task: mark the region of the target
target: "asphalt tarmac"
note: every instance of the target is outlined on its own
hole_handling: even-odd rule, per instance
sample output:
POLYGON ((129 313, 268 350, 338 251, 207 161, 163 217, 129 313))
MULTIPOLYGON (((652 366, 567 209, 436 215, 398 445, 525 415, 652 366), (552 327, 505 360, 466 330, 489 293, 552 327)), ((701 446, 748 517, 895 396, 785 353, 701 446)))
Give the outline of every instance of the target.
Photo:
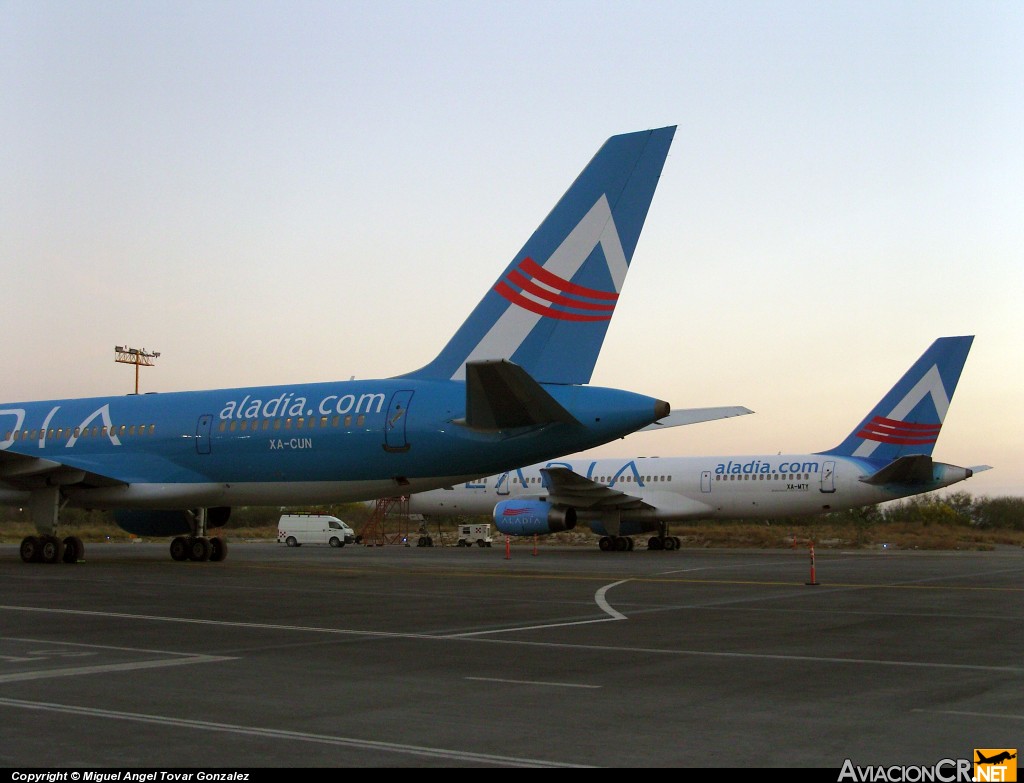
POLYGON ((366 546, 288 548, 274 543, 231 542, 228 558, 220 563, 174 562, 165 544, 87 544, 84 562, 72 565, 23 564, 16 545, 0 545, 0 768, 55 770, 131 769, 249 771, 272 768, 537 767, 843 768, 903 765, 931 768, 945 760, 973 759, 974 749, 1024 746, 1024 550, 945 552, 754 550, 600 551, 595 547, 550 547, 500 541, 491 548, 366 546))

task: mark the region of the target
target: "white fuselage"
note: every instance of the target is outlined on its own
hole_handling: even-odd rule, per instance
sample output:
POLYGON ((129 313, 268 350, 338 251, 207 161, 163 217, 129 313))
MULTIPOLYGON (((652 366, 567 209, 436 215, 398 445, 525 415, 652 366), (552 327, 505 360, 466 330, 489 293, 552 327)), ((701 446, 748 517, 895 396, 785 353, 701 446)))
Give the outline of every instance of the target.
MULTIPOLYGON (((643 513, 641 518, 655 517, 664 522, 722 518, 757 518, 811 515, 869 505, 937 489, 967 478, 968 470, 936 462, 936 481, 925 485, 869 485, 859 479, 874 472, 864 460, 813 454, 691 457, 648 457, 589 459, 565 458, 437 490, 411 495, 409 512, 435 516, 491 514, 497 502, 512 499, 549 499, 540 471, 543 467, 565 467, 595 483, 644 501, 656 511, 643 513)), ((623 520, 631 514, 623 511, 623 520)))

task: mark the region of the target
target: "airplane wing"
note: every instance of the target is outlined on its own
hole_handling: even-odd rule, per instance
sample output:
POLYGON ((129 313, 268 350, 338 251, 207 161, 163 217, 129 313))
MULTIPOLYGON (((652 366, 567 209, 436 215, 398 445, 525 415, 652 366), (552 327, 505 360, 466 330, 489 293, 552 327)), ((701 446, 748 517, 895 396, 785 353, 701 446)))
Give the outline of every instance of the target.
POLYGON ((556 505, 566 505, 581 509, 611 509, 628 510, 654 508, 642 500, 600 484, 582 476, 567 468, 559 467, 541 468, 545 486, 549 489, 549 502, 556 505))
POLYGON ((755 413, 750 409, 742 406, 721 406, 717 407, 694 408, 674 410, 666 417, 655 422, 637 431, 639 432, 651 431, 727 418, 755 413))
POLYGON ((15 491, 29 491, 47 486, 77 484, 96 487, 124 484, 122 481, 56 461, 21 454, 8 450, 0 451, 0 487, 15 491))

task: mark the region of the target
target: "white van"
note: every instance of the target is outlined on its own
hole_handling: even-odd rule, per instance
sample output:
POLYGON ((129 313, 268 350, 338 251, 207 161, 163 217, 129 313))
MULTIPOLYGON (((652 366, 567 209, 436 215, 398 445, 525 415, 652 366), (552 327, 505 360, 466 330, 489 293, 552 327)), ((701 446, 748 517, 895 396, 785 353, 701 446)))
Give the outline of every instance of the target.
POLYGON ((348 543, 358 543, 358 538, 353 529, 343 521, 333 516, 316 514, 290 514, 280 516, 278 527, 278 542, 294 548, 303 544, 327 544, 333 547, 342 547, 348 543))

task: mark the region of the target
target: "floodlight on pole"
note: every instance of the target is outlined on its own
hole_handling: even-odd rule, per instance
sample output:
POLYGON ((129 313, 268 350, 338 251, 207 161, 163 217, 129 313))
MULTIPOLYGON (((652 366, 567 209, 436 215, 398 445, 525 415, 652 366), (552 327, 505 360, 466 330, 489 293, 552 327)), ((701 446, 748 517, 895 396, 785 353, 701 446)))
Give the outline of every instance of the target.
POLYGON ((115 361, 119 363, 133 364, 135 367, 135 394, 139 394, 139 366, 153 366, 155 358, 160 356, 160 352, 150 352, 143 349, 130 348, 130 347, 119 345, 115 347, 115 361))

